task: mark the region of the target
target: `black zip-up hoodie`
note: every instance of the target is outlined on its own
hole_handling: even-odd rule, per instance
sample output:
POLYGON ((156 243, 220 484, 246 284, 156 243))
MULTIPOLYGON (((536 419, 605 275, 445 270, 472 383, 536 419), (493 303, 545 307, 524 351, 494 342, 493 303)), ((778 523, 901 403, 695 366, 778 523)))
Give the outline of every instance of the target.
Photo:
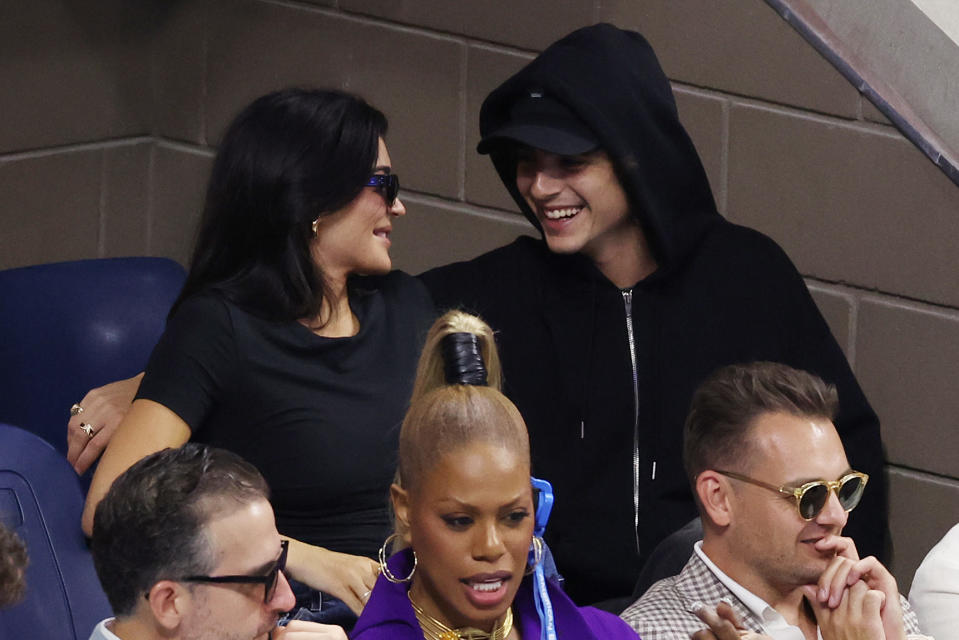
MULTIPOLYGON (((702 164, 678 118, 670 86, 647 42, 638 34, 602 24, 578 30, 555 43, 489 95, 481 110, 481 134, 497 130, 516 99, 535 90, 562 102, 592 129, 612 161, 659 266, 655 272, 627 290, 619 290, 584 255, 553 255, 542 240, 523 238, 471 261, 431 270, 421 276, 440 308, 462 307, 481 314, 498 333, 507 391, 522 413, 530 430, 534 474, 552 481, 557 499, 546 535, 572 598, 580 605, 630 594, 643 562, 658 542, 697 514, 682 464, 682 427, 693 391, 708 374, 724 364, 774 359, 815 373, 838 386, 842 408, 836 422, 852 467, 870 474, 868 490, 846 529, 855 537, 861 555, 882 553, 886 529, 885 492, 878 422, 797 271, 776 243, 757 232, 728 223, 717 213, 702 164)), ((494 165, 522 211, 538 224, 515 187, 515 170, 508 154, 493 154, 494 165)))

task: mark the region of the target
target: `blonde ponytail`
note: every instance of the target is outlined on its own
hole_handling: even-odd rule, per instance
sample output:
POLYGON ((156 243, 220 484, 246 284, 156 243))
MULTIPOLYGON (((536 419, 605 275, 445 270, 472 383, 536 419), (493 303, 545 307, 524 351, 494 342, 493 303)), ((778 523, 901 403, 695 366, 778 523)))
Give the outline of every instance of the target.
POLYGON ((476 442, 489 442, 504 446, 529 460, 529 443, 527 430, 518 409, 501 393, 502 377, 500 362, 492 330, 479 318, 460 311, 451 311, 439 318, 430 329, 418 366, 409 410, 404 420, 400 435, 397 483, 409 491, 443 454, 476 442), (451 351, 472 360, 465 365, 450 363, 451 351), (485 367, 485 385, 476 370, 485 367))
POLYGON ((502 387, 502 376, 500 362, 492 329, 479 317, 455 310, 446 313, 435 321, 428 334, 418 365, 410 404, 415 403, 429 391, 449 384, 445 374, 446 364, 442 347, 443 341, 453 334, 464 333, 475 336, 479 349, 479 353, 486 368, 487 376, 486 385, 500 391, 502 387))

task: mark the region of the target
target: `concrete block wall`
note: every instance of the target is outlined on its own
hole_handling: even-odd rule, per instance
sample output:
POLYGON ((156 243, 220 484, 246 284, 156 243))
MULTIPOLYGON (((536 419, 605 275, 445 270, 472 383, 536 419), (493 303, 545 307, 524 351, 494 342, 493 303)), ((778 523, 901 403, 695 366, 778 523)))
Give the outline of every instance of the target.
POLYGON ((395 265, 412 272, 477 254, 531 230, 504 191, 487 160, 475 154, 478 107, 487 92, 553 40, 579 26, 602 20, 642 30, 656 49, 676 91, 680 112, 701 154, 723 215, 761 230, 780 242, 800 269, 881 418, 888 455, 895 572, 904 591, 923 553, 959 518, 959 408, 953 386, 959 364, 959 191, 761 0, 722 3, 706 0, 495 0, 475 2, 440 0, 100 0, 96 3, 42 0, 31 3, 5 3, 0 15, 0 268, 85 257, 143 254, 187 258, 213 150, 231 116, 256 95, 291 84, 339 87, 362 94, 392 119, 388 144, 409 214, 394 227, 395 265))

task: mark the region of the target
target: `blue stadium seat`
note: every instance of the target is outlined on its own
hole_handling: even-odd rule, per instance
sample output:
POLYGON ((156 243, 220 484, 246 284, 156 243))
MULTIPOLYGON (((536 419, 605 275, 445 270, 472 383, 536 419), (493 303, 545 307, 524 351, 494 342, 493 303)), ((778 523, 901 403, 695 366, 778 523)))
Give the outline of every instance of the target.
POLYGON ((17 425, 44 438, 59 451, 66 453, 66 425, 69 408, 90 389, 141 372, 165 325, 166 315, 186 276, 182 267, 170 259, 141 257, 97 259, 39 265, 0 271, 0 421, 17 425))
POLYGON ((25 541, 30 559, 26 573, 27 589, 24 601, 0 612, 0 640, 86 640, 97 622, 113 614, 94 571, 92 559, 80 528, 80 521, 83 499, 78 478, 64 456, 36 435, 6 424, 0 424, 0 521, 25 541))

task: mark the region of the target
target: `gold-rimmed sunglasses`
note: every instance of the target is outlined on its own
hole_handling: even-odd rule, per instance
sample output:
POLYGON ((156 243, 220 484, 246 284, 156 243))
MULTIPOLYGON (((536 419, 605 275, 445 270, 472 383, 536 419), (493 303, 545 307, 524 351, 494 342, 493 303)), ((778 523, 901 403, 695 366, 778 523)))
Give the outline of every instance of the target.
POLYGON ((719 474, 764 488, 791 497, 795 499, 797 511, 802 519, 808 521, 814 519, 826 505, 830 492, 835 492, 841 506, 847 512, 853 510, 859 503, 869 478, 867 474, 853 471, 834 481, 817 480, 805 483, 798 487, 772 485, 735 472, 719 470, 714 470, 719 474))

